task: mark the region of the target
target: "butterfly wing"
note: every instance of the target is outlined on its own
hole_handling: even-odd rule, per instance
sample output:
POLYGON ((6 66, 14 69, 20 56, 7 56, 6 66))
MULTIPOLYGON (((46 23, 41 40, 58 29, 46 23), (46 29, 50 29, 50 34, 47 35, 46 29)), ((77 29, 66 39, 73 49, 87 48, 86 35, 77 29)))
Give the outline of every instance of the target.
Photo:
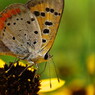
POLYGON ((0 47, 0 52, 4 52, 5 51, 5 52, 10 51, 14 54, 17 55, 25 56, 30 53, 32 53, 40 49, 42 44, 41 39, 41 33, 38 22, 35 17, 24 5, 20 4, 14 4, 12 5, 7 8, 2 12, 1 11, 0 18, 0 41, 1 41, 0 45, 2 45, 2 47, 0 47), (5 49, 4 51, 3 49, 4 47, 5 49))
POLYGON ((0 43, 0 55, 8 55, 17 56, 11 52, 10 51, 4 44, 1 40, 0 43))
POLYGON ((60 19, 62 15, 63 7, 63 0, 30 0, 26 5, 37 18, 38 21, 41 29, 42 40, 41 53, 43 55, 44 55, 49 51, 53 44, 56 34, 58 30, 59 22, 60 24, 60 19))

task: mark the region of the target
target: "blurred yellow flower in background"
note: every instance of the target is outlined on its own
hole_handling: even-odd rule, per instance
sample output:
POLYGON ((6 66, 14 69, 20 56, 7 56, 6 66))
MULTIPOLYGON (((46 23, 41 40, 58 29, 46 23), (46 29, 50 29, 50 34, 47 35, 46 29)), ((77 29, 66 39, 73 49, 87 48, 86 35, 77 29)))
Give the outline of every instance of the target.
POLYGON ((91 54, 88 58, 87 60, 87 64, 88 72, 91 74, 95 74, 95 54, 91 54))
POLYGON ((95 95, 95 85, 93 84, 91 84, 86 87, 87 95, 95 95))
POLYGON ((84 87, 85 86, 77 86, 79 85, 75 86, 76 85, 68 86, 66 88, 66 86, 62 88, 55 92, 54 92, 51 94, 49 95, 95 95, 95 88, 93 84, 91 84, 84 87))

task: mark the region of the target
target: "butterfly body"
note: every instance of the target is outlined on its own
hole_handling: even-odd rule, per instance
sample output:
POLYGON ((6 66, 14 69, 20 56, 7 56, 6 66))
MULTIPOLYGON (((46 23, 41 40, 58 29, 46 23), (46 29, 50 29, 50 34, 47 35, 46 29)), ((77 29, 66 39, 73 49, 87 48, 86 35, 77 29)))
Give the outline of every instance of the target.
POLYGON ((0 54, 7 54, 15 56, 19 58, 24 59, 28 61, 32 61, 36 63, 40 63, 48 60, 49 56, 46 57, 46 56, 52 45, 54 41, 59 24, 60 19, 61 17, 63 5, 63 1, 61 0, 40 0, 30 0, 27 4, 23 5, 24 4, 15 4, 11 5, 3 11, 1 12, 0 17, 0 54), (54 7, 57 5, 60 5, 59 8, 54 7))

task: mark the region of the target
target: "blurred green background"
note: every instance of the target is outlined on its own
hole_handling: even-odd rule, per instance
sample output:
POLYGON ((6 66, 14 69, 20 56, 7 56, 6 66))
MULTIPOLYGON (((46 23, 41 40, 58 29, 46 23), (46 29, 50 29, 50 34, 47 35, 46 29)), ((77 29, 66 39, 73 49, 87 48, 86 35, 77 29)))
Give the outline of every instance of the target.
MULTIPOLYGON (((95 79, 95 0, 65 0, 65 3, 64 10, 58 33, 53 46, 50 52, 56 65, 57 71, 58 74, 60 78, 66 81, 66 85, 61 88, 55 91, 46 93, 41 93, 41 95, 64 95, 95 95, 94 89, 95 79)), ((44 72, 43 71, 41 79, 45 78, 56 77, 55 69, 53 62, 51 61, 53 60, 49 61, 44 72)), ((17 3, 26 3, 27 0, 0 0, 0 11, 10 4, 17 3)), ((44 65, 46 64, 41 63, 40 65, 44 70, 44 65)), ((38 71, 41 72, 41 70, 38 71)))

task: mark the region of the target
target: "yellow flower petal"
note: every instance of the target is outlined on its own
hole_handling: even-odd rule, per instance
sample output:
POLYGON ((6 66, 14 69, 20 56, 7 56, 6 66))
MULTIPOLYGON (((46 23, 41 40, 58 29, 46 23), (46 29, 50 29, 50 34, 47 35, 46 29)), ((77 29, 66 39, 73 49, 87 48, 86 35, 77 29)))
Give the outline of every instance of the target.
POLYGON ((41 88, 40 92, 49 92, 57 89, 63 86, 65 82, 66 81, 64 81, 60 79, 60 81, 59 83, 57 78, 53 78, 52 77, 51 82, 52 87, 50 87, 50 79, 47 79, 41 80, 41 88))
POLYGON ((0 59, 0 68, 3 68, 5 63, 4 61, 0 59))

